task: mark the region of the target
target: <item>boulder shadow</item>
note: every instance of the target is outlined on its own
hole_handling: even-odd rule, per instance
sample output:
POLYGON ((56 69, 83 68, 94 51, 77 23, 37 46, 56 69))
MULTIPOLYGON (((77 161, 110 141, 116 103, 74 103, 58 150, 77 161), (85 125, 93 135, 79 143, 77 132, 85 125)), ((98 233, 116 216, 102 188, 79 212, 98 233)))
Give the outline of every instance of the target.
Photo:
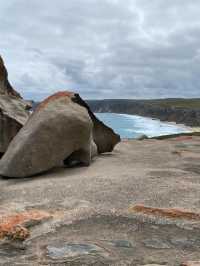
POLYGON ((98 157, 101 158, 114 157, 116 157, 116 154, 112 153, 102 153, 104 154, 99 154, 98 157))
POLYGON ((64 176, 65 174, 67 179, 69 173, 70 178, 74 175, 76 175, 82 173, 83 173, 84 169, 87 169, 86 165, 82 165, 80 162, 80 164, 71 166, 66 166, 64 165, 52 168, 47 171, 33 175, 34 176, 22 177, 11 177, 1 176, 0 174, 0 179, 6 181, 10 183, 8 185, 18 184, 26 182, 32 182, 37 179, 50 179, 54 178, 58 179, 59 178, 63 178, 63 174, 64 176))

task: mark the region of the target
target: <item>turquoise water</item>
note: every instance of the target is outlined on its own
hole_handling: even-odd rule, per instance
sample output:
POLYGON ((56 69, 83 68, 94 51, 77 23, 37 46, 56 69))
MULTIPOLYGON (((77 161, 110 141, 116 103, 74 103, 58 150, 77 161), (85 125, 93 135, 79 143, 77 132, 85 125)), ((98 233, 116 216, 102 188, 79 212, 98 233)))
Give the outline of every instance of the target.
POLYGON ((143 134, 148 135, 146 136, 151 137, 172 134, 186 132, 190 132, 190 129, 186 127, 172 123, 162 122, 158 120, 143 117, 135 115, 120 114, 108 113, 96 113, 96 116, 106 124, 110 127, 123 138, 136 138, 143 134))

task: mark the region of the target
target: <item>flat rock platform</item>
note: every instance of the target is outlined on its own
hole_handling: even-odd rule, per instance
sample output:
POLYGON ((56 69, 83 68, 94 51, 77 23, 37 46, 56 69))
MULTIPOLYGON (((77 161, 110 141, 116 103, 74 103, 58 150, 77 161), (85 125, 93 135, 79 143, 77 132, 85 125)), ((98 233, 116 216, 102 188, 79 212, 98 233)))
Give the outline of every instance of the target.
POLYGON ((124 140, 117 145, 113 153, 98 156, 89 167, 57 168, 48 173, 31 178, 21 179, 0 179, 0 265, 16 265, 20 266, 31 265, 140 265, 166 265, 175 266, 184 265, 189 266, 200 265, 200 136, 181 136, 163 140, 124 140))

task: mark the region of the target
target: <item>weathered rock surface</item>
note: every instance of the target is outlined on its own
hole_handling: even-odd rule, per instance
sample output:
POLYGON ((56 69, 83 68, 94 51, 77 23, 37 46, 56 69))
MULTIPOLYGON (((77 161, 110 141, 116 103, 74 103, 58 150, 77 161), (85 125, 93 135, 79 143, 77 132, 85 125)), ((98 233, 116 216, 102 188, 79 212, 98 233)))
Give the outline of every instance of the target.
POLYGON ((164 217, 174 219, 178 218, 180 219, 195 220, 199 220, 200 222, 200 213, 192 212, 188 210, 173 208, 158 208, 150 207, 142 205, 135 205, 137 206, 130 207, 130 211, 132 211, 136 213, 141 213, 147 215, 162 217, 164 217))
POLYGON ((75 152, 75 158, 86 165, 90 165, 92 150, 92 129, 93 125, 89 115, 86 109, 71 100, 72 94, 68 92, 62 92, 51 96, 41 103, 40 105, 10 144, 7 151, 0 162, 0 174, 9 177, 26 177, 41 173, 60 165, 63 161, 75 152))
POLYGON ((24 101, 21 97, 11 86, 8 80, 8 74, 4 64, 3 60, 0 55, 0 155, 4 153, 6 151, 9 144, 13 138, 18 132, 23 125, 24 125, 27 120, 29 116, 27 109, 30 107, 28 102, 24 101))
MULTIPOLYGON (((79 265, 134 266, 155 265, 176 266, 185 265, 189 266, 198 265, 200 258, 200 203, 199 199, 200 191, 199 167, 200 153, 200 137, 194 136, 187 139, 181 137, 165 140, 156 140, 148 139, 144 141, 130 140, 119 143, 111 154, 102 154, 89 167, 81 168, 63 168, 35 178, 23 179, 0 179, 0 216, 10 223, 16 216, 21 218, 14 225, 18 224, 28 230, 25 241, 16 244, 10 241, 0 245, 0 265, 5 266, 16 265, 66 265, 75 266, 79 265), (31 214, 38 211, 50 215, 50 219, 43 219, 35 222, 31 214), (24 215, 28 221, 24 223, 24 215)), ((23 240, 23 233, 16 234, 23 240)), ((13 234, 5 233, 15 237, 15 230, 13 234)))

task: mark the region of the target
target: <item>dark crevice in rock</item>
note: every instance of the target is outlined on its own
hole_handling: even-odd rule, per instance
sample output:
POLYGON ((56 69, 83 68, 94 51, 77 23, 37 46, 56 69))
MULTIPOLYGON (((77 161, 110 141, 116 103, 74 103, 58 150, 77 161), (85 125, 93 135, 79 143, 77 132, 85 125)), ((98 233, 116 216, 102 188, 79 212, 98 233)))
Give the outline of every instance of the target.
POLYGON ((98 151, 98 153, 111 152, 116 144, 120 142, 120 136, 114 132, 112 128, 109 127, 99 120, 94 114, 87 103, 78 95, 80 94, 74 94, 74 96, 72 99, 72 101, 86 108, 93 122, 94 127, 93 130, 93 134, 94 142, 96 143, 98 151))

